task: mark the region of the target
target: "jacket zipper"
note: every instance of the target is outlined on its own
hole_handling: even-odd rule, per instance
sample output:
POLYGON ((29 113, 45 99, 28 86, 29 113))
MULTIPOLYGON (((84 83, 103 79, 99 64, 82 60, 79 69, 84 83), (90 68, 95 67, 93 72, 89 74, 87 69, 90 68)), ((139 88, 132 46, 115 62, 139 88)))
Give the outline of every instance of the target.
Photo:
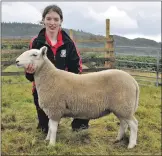
MULTIPOLYGON (((40 42, 45 46, 46 46, 51 49, 51 48, 48 44, 40 42)), ((53 54, 54 58, 53 56, 54 60, 54 65, 56 61, 56 57, 54 53, 53 54)))
MULTIPOLYGON (((57 52, 61 47, 67 43, 69 42, 65 42, 59 47, 58 48, 56 52, 57 54, 57 52)), ((54 58, 54 64, 56 61, 56 57, 54 53, 53 52, 54 58)), ((48 44, 44 43, 43 42, 44 45, 50 48, 51 48, 48 44)), ((42 42, 41 41, 41 43, 42 43, 42 42)))

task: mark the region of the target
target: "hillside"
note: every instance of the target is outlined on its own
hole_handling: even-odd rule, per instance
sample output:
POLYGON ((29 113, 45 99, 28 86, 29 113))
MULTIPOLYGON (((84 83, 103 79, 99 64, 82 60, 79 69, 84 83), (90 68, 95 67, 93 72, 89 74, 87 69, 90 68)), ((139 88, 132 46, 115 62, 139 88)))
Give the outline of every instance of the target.
MULTIPOLYGON (((31 38, 36 35, 37 35, 40 30, 42 27, 43 26, 38 24, 24 23, 2 23, 2 38, 31 38)), ((156 42, 155 41, 143 38, 129 39, 128 38, 116 35, 113 35, 115 43, 115 45, 120 46, 129 46, 146 47, 160 47, 160 43, 156 42)), ((79 39, 81 38, 84 39, 89 39, 93 37, 102 38, 102 36, 97 36, 90 33, 84 32, 81 30, 74 30, 74 36, 79 39)), ((69 30, 67 29, 64 30, 68 33, 69 33, 69 30)))
POLYGON ((113 36, 116 43, 116 45, 126 46, 130 46, 145 47, 160 47, 160 43, 153 40, 148 39, 144 38, 141 38, 129 39, 125 37, 114 35, 113 36))

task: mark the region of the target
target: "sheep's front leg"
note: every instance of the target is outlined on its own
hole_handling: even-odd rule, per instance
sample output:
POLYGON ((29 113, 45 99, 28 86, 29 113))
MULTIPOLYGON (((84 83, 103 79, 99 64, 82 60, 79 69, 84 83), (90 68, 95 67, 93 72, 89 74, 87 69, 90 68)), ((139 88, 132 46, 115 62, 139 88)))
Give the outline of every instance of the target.
POLYGON ((58 121, 55 121, 51 119, 49 119, 49 129, 47 137, 47 140, 49 136, 50 143, 49 141, 49 145, 53 145, 54 147, 56 140, 56 136, 58 125, 58 121))
MULTIPOLYGON (((50 128, 49 128, 48 133, 45 140, 50 140, 50 136, 51 132, 50 128)), ((49 125, 48 123, 48 127, 50 127, 49 125)))

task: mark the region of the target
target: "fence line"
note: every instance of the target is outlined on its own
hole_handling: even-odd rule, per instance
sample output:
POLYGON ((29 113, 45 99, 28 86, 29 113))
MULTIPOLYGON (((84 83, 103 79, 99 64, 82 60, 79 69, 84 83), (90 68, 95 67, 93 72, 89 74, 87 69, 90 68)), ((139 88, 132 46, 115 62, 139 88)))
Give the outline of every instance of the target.
MULTIPOLYGON (((156 81, 157 79, 156 83, 160 84, 158 82, 159 78, 160 66, 162 66, 162 64, 159 63, 159 60, 157 56, 157 63, 150 63, 144 62, 132 61, 128 61, 117 59, 113 58, 115 57, 110 57, 108 58, 83 58, 82 61, 83 63, 90 62, 92 61, 96 63, 96 62, 100 62, 104 63, 105 61, 114 62, 115 62, 115 64, 119 62, 132 63, 133 65, 136 64, 143 64, 152 65, 156 65, 156 71, 145 70, 130 68, 118 67, 119 69, 126 70, 136 71, 145 72, 156 73, 156 81)), ((95 72, 103 70, 110 69, 110 68, 103 67, 105 68, 100 67, 98 68, 93 68, 83 69, 83 72, 95 72)), ((1 76, 8 76, 21 75, 25 73, 23 72, 2 72, 1 76)), ((15 64, 15 60, 10 60, 12 61, 3 61, 2 60, 1 65, 4 67, 14 64, 15 64)))
MULTIPOLYGON (((135 64, 143 64, 152 65, 156 65, 156 71, 144 70, 131 68, 119 67, 118 68, 118 69, 131 71, 136 72, 143 72, 156 73, 156 76, 154 77, 143 76, 132 74, 131 75, 136 77, 136 79, 138 79, 137 76, 143 78, 151 79, 155 78, 157 80, 155 81, 148 80, 150 81, 145 80, 146 81, 144 82, 148 82, 152 83, 153 82, 157 85, 155 86, 161 85, 161 81, 159 84, 159 79, 162 79, 159 76, 160 69, 161 69, 160 67, 162 64, 159 63, 159 57, 157 57, 157 63, 138 62, 136 61, 127 61, 116 59, 113 57, 108 57, 106 58, 83 58, 82 61, 84 63, 92 61, 96 63, 97 61, 104 62, 102 63, 106 62, 104 61, 115 62, 115 64, 119 62, 123 62, 135 64)), ((97 68, 93 68, 83 69, 83 73, 90 72, 95 72, 103 70, 109 69, 111 68, 104 67, 101 67, 97 68)), ((1 76, 17 76, 24 75, 24 72, 3 72, 2 71, 1 76)), ((13 64, 15 64, 15 59, 13 62, 13 60, 11 61, 2 61, 1 63, 3 67, 3 68, 13 64)), ((140 81, 144 81, 144 80, 140 80, 140 81)), ((13 83, 8 83, 11 84, 13 83)))
POLYGON ((156 73, 156 71, 145 70, 139 69, 130 68, 122 67, 117 68, 119 69, 129 71, 129 70, 137 72, 142 72, 146 73, 147 72, 152 73, 156 73))
MULTIPOLYGON (((118 46, 114 45, 114 40, 112 35, 110 35, 110 20, 108 19, 106 19, 106 37, 97 38, 93 37, 91 38, 93 39, 78 39, 74 38, 73 32, 70 28, 70 36, 76 43, 96 43, 94 42, 100 43, 100 42, 104 43, 104 46, 102 48, 98 47, 94 48, 86 48, 88 47, 77 48, 79 49, 81 53, 83 53, 88 52, 86 53, 93 52, 104 52, 105 56, 104 58, 90 58, 92 59, 87 58, 83 58, 82 61, 84 63, 92 61, 94 62, 99 61, 104 63, 104 69, 103 67, 97 68, 98 67, 94 68, 83 69, 83 73, 86 72, 95 72, 108 69, 115 68, 115 64, 119 62, 133 63, 136 64, 143 64, 145 63, 143 62, 127 61, 116 59, 115 58, 115 54, 119 54, 114 52, 115 48, 129 48, 134 49, 132 48, 139 49, 144 49, 146 48, 160 50, 160 48, 148 47, 127 46, 118 46)), ((156 67, 156 71, 152 71, 146 70, 147 71, 142 70, 143 73, 143 71, 146 72, 156 73, 156 84, 158 87, 159 83, 159 73, 161 64, 159 62, 159 54, 158 52, 157 58, 157 62, 155 63, 146 63, 144 64, 150 65, 155 65, 156 67)), ((20 39, 15 41, 10 39, 8 40, 6 39, 2 40, 2 42, 3 47, 6 43, 7 46, 9 41, 12 45, 18 44, 18 46, 22 44, 23 43, 29 44, 30 40, 24 39, 26 40, 20 39)), ((2 72, 1 76, 15 76, 24 75, 24 72, 2 72)), ((6 66, 12 65, 10 64, 15 64, 15 60, 11 60, 10 62, 8 61, 1 61, 2 67, 3 70, 6 66)), ((141 71, 141 70, 135 70, 137 69, 119 67, 119 69, 120 69, 124 70, 141 71)), ((20 53, 18 52, 14 53, 16 54, 20 53)))

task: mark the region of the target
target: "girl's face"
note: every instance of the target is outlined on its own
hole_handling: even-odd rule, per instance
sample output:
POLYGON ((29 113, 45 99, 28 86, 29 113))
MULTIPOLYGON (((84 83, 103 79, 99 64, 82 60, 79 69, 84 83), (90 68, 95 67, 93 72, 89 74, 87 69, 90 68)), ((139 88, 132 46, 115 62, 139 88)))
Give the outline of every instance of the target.
POLYGON ((62 21, 60 18, 60 15, 57 13, 53 11, 49 11, 51 12, 48 12, 43 20, 46 30, 47 31, 51 33, 57 33, 58 32, 61 25, 62 21))

